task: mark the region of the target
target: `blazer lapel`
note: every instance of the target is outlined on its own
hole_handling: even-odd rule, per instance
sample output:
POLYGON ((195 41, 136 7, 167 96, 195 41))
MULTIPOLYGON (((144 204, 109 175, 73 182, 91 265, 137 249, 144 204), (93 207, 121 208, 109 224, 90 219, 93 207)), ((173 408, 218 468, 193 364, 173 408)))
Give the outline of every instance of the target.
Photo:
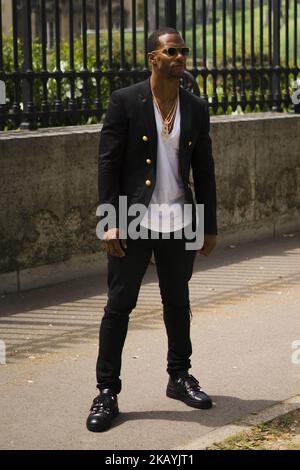
POLYGON ((152 149, 152 157, 156 162, 157 152, 157 133, 156 122, 152 97, 150 85, 150 78, 149 78, 141 83, 141 90, 139 93, 139 99, 143 110, 142 115, 144 120, 145 126, 147 130, 150 144, 152 149))
POLYGON ((189 92, 180 87, 179 91, 180 99, 180 113, 181 117, 180 126, 179 154, 179 159, 182 159, 189 148, 189 142, 191 141, 192 119, 191 100, 189 96, 189 92))

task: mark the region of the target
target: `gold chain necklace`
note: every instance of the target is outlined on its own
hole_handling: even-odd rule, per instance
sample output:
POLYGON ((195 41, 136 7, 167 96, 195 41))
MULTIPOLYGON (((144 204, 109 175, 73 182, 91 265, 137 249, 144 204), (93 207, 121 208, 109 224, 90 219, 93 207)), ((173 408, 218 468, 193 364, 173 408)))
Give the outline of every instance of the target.
POLYGON ((158 102, 152 90, 151 89, 152 93, 153 100, 160 114, 162 121, 162 135, 165 140, 168 139, 171 129, 172 129, 176 114, 178 103, 179 90, 176 98, 166 118, 165 119, 161 110, 158 102))

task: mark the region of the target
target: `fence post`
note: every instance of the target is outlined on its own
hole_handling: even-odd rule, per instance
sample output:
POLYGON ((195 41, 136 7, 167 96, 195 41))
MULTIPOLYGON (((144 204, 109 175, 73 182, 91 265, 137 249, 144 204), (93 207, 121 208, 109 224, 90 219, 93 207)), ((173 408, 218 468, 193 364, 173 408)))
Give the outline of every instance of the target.
POLYGON ((174 28, 176 29, 177 22, 176 11, 176 1, 174 0, 165 0, 165 26, 174 28))
POLYGON ((273 78, 272 82, 273 96, 274 103, 272 109, 274 111, 282 111, 280 101, 281 97, 280 80, 280 32, 281 0, 273 0, 273 62, 273 78))
MULTIPOLYGON (((24 74, 32 72, 32 39, 31 16, 31 0, 22 0, 21 5, 21 11, 23 23, 22 28, 22 36, 23 58, 23 70, 22 70, 24 74)), ((28 113, 33 112, 33 83, 29 80, 33 80, 33 78, 27 78, 23 77, 23 113, 28 113)), ((37 127, 32 118, 28 117, 27 119, 23 114, 21 123, 19 128, 24 129, 33 130, 37 128, 37 127)))

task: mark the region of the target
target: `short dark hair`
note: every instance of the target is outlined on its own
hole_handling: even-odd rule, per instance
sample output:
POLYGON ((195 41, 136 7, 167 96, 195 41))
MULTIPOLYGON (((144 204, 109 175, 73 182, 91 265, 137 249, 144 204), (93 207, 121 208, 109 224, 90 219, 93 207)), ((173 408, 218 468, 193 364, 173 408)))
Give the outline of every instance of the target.
POLYGON ((175 29, 170 27, 164 27, 159 29, 152 32, 148 38, 147 47, 147 49, 148 53, 155 50, 159 48, 160 44, 160 42, 159 37, 166 34, 176 34, 180 36, 182 35, 175 29))

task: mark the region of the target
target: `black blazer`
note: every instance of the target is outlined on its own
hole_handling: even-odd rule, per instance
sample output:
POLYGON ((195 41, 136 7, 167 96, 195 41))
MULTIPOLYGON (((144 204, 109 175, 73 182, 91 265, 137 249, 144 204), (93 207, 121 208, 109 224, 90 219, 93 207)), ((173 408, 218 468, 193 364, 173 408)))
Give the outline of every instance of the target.
MULTIPOLYGON (((99 204, 108 203, 113 204, 118 215, 118 196, 123 195, 128 195, 128 204, 141 203, 148 207, 155 185, 156 180, 157 134, 155 117, 150 85, 150 78, 144 81, 111 93, 109 106, 101 132, 99 151, 98 180, 99 204)), ((210 121, 207 102, 180 87, 179 93, 181 114, 181 127, 179 147, 179 158, 180 172, 185 190, 186 202, 194 204, 189 177, 192 168, 195 196, 197 204, 204 204, 204 217, 205 233, 217 234, 216 205, 216 188, 211 139, 209 135, 210 121)))

